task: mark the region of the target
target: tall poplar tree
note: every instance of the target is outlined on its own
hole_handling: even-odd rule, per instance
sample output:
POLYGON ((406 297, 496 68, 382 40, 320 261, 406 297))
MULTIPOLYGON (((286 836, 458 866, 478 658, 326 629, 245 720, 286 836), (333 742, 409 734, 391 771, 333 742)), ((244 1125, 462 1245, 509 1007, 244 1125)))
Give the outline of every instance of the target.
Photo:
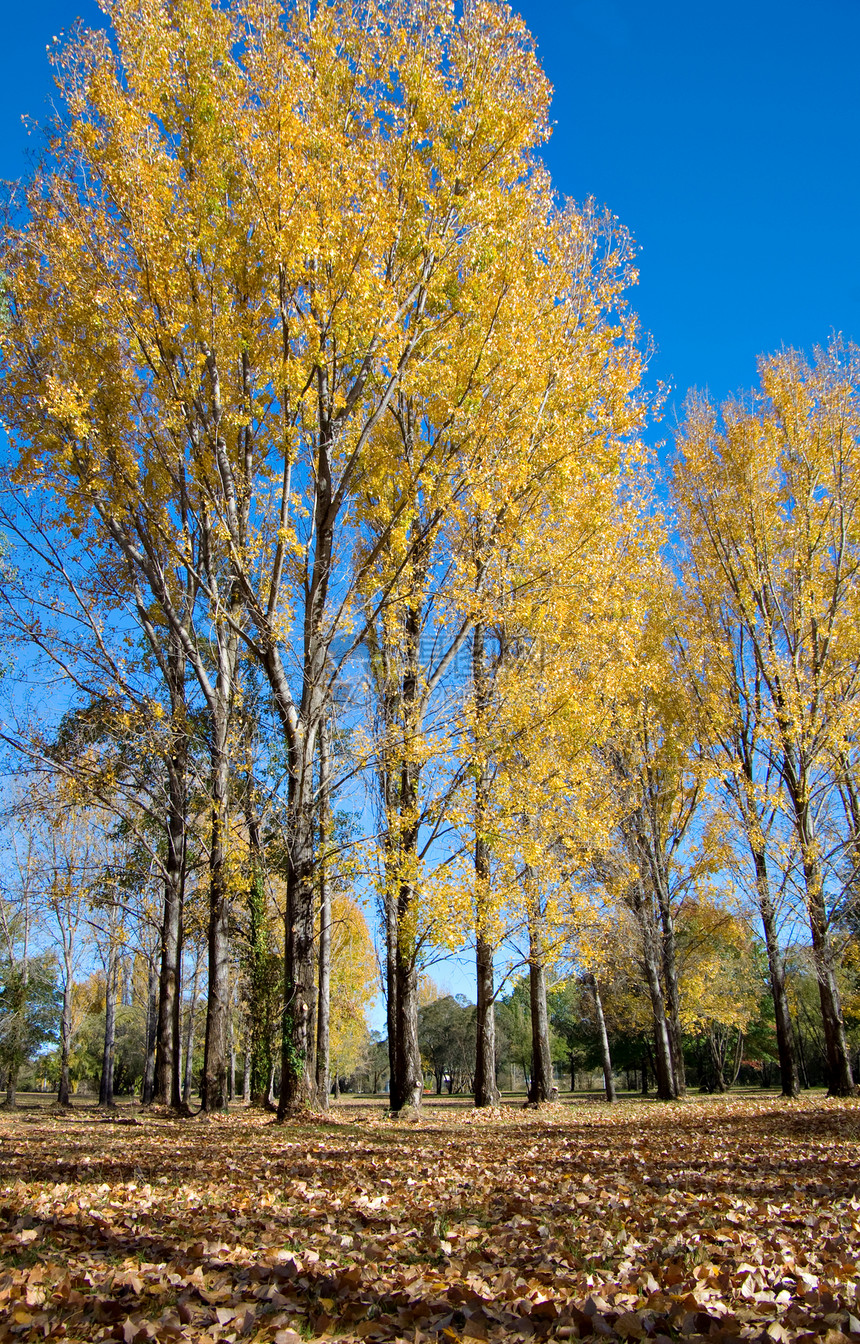
POLYGON ((748 642, 765 719, 760 730, 781 780, 782 794, 799 849, 799 873, 819 989, 830 1093, 846 1096, 854 1087, 837 975, 838 928, 851 896, 838 863, 828 863, 824 820, 833 801, 838 801, 839 764, 853 739, 860 674, 860 350, 835 341, 810 362, 793 350, 760 361, 760 388, 745 402, 726 403, 718 414, 705 400, 692 402, 680 438, 675 490, 688 550, 698 583, 723 602, 748 642))

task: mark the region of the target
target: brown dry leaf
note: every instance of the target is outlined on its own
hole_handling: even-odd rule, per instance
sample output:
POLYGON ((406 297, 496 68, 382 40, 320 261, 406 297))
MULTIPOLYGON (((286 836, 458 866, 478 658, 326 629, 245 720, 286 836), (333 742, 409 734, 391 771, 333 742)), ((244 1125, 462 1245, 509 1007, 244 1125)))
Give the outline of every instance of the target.
POLYGON ((676 1335, 688 1340, 859 1343, 860 1277, 854 1256, 860 1237, 860 1110, 855 1102, 729 1098, 664 1107, 635 1103, 615 1107, 561 1104, 534 1112, 506 1106, 480 1118, 466 1108, 427 1109, 419 1125, 392 1127, 379 1106, 346 1105, 326 1118, 276 1127, 256 1112, 238 1112, 214 1126, 144 1116, 137 1126, 101 1124, 82 1108, 65 1115, 5 1112, 0 1124, 0 1218, 0 1301, 8 1318, 0 1339, 31 1340, 58 1332, 76 1340, 258 1341, 262 1344, 296 1344, 309 1332, 348 1340, 488 1341, 590 1338, 638 1341, 676 1335))

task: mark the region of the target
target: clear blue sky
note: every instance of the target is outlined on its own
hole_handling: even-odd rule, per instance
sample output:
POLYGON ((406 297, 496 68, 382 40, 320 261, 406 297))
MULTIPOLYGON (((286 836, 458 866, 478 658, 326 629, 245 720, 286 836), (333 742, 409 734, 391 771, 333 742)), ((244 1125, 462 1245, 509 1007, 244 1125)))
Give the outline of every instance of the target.
POLYGON ((535 36, 544 66, 555 87, 555 132, 546 156, 559 190, 576 198, 591 193, 631 229, 642 249, 637 309, 659 347, 652 370, 674 386, 673 399, 679 407, 690 385, 707 386, 718 399, 754 381, 756 354, 787 344, 809 349, 835 329, 860 340, 860 4, 855 0, 724 0, 719 4, 682 0, 572 0, 558 4, 527 0, 519 8, 535 36))
MULTIPOLYGON (((634 303, 658 347, 651 372, 674 386, 670 402, 679 407, 689 386, 708 386, 718 399, 754 381, 756 354, 790 344, 809 349, 835 329, 860 341, 860 3, 856 0, 746 0, 710 5, 688 0, 561 0, 523 0, 519 7, 536 38, 541 58, 555 89, 555 131, 546 156, 559 191, 579 199, 591 193, 631 229, 641 247, 641 282, 634 303)), ((41 0, 6 12, 0 70, 0 177, 17 177, 25 169, 28 138, 20 123, 23 112, 42 120, 52 87, 44 46, 79 15, 90 24, 103 21, 92 0, 41 0)))

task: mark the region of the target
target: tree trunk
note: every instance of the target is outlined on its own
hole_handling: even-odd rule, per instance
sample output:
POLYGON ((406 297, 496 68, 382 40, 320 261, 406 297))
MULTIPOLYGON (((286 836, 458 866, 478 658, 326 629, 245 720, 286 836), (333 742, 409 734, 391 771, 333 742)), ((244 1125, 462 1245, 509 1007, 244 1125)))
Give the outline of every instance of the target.
POLYGON ((306 744, 290 778, 290 844, 285 925, 284 997, 282 1027, 281 1080, 278 1114, 281 1119, 294 1112, 313 1109, 316 1099, 314 1048, 315 966, 314 925, 315 888, 314 874, 316 817, 313 796, 313 744, 306 744))
POLYGON ((808 1071, 806 1061, 802 1034, 798 1025, 795 1032, 793 1034, 796 1045, 796 1056, 798 1061, 800 1082, 803 1089, 809 1090, 810 1085, 808 1071))
POLYGON ((118 956, 113 927, 114 919, 112 914, 106 968, 106 1004, 103 1054, 99 1098, 99 1106, 111 1107, 115 1104, 113 1083, 114 1073, 116 1022, 117 975, 118 956))
POLYGON ((228 820, 229 765, 228 744, 229 715, 226 704, 220 703, 218 713, 211 719, 211 839, 209 861, 209 916, 207 941, 208 959, 208 984, 201 1107, 206 1114, 227 1109, 227 1067, 228 1029, 230 1012, 229 903, 227 876, 226 831, 228 820))
POLYGON ((169 842, 165 888, 156 1048, 154 1101, 177 1109, 180 1102, 180 1045, 181 983, 183 880, 181 871, 173 866, 175 859, 169 842))
POLYGON ((423 1092, 423 1071, 418 1036, 418 974, 414 959, 414 949, 411 938, 403 932, 406 924, 405 917, 398 921, 398 939, 395 975, 398 1014, 396 1044, 396 1073, 397 1083, 396 1104, 392 1100, 392 1110, 420 1109, 423 1092))
POLYGON ((155 955, 149 957, 148 964, 145 1057, 141 1096, 142 1105, 148 1105, 153 1102, 155 1087, 155 1071, 158 1019, 158 995, 159 979, 156 966, 155 955))
POLYGON ((661 877, 661 881, 656 885, 662 930, 662 961, 665 990, 665 1020, 668 1033, 674 1081, 674 1097, 684 1096, 686 1090, 686 1083, 682 1033, 680 1018, 680 996, 677 965, 677 948, 674 924, 667 887, 661 877))
POLYGON ((320 732, 319 861, 320 913, 316 1064, 316 1086, 318 1103, 325 1110, 329 1104, 330 997, 331 957, 331 895, 328 874, 327 847, 329 843, 329 793, 330 781, 328 727, 323 721, 320 732))
POLYGON ((711 1066, 713 1070, 714 1084, 714 1090, 721 1094, 726 1092, 726 1084, 724 1070, 724 1052, 720 1047, 719 1041, 713 1029, 707 1033, 706 1038, 711 1059, 711 1066))
POLYGON ((811 934, 821 1008, 828 1073, 828 1096, 850 1096, 854 1089, 850 1055, 841 1007, 841 999, 833 965, 833 956, 827 929, 827 917, 818 873, 807 879, 807 898, 811 934))
POLYGON ((479 933, 476 940, 476 961, 477 983, 475 1095, 475 1105, 479 1107, 498 1106, 501 1095, 496 1082, 494 977, 493 949, 479 933))
MULTIPOLYGON (((391 1108, 395 1113, 405 1109, 419 1110, 423 1094, 423 1070, 418 1039, 418 985, 417 948, 413 917, 416 895, 412 882, 401 875, 415 870, 418 842, 418 795, 420 764, 405 758, 401 763, 397 820, 397 852, 399 860, 399 883, 394 907, 395 919, 394 958, 394 1011, 395 1043, 391 1090, 391 1108)), ((408 702, 414 701, 417 682, 417 666, 413 662, 404 678, 404 693, 408 702)), ((411 612, 409 621, 410 647, 417 651, 418 632, 415 613, 411 612)))
POLYGON ((385 855, 385 888, 382 903, 385 926, 385 969, 387 1040, 389 1068, 389 1106, 392 1111, 399 1110, 400 1101, 397 1090, 399 1080, 397 1061, 397 1042, 398 1026, 396 969, 397 957, 397 931, 396 898, 393 873, 389 855, 391 847, 390 831, 383 841, 387 851, 385 855))
POLYGON ((799 1096, 800 1086, 796 1063, 790 1012, 785 986, 785 963, 779 943, 775 909, 770 892, 766 852, 763 842, 765 826, 755 787, 755 761, 754 740, 747 730, 737 733, 735 753, 742 766, 745 785, 738 788, 734 794, 746 831, 754 868, 758 909, 762 923, 769 969, 770 992, 773 999, 782 1095, 791 1098, 799 1096))
POLYGON ((264 880, 263 855, 259 820, 249 799, 246 808, 246 819, 249 834, 250 882, 248 901, 249 917, 248 952, 248 1033, 246 1045, 246 1071, 249 1075, 250 1097, 256 1100, 266 1100, 272 1063, 272 1044, 265 1001, 268 988, 268 969, 270 953, 269 938, 266 923, 266 896, 264 880))
POLYGON ((501 1095, 496 1082, 494 988, 494 967, 493 948, 486 936, 490 880, 490 853, 485 834, 489 786, 489 775, 481 739, 489 692, 484 650, 484 626, 478 621, 473 632, 472 669, 476 724, 475 836, 475 853, 476 977, 477 982, 476 1029, 475 1104, 480 1107, 497 1106, 501 1095))
POLYGON ((671 1100, 677 1097, 670 1039, 663 993, 660 977, 660 962, 656 944, 657 936, 645 907, 646 896, 640 891, 637 902, 637 911, 642 935, 643 963, 651 1001, 654 1033, 654 1066, 658 1099, 671 1100))
POLYGON ((426 536, 415 545, 412 554, 413 592, 419 596, 402 608, 402 626, 393 645, 386 636, 374 644, 377 667, 377 692, 383 728, 378 779, 385 816, 385 893, 387 1006, 390 1074, 389 1093, 391 1112, 419 1107, 423 1093, 423 1075, 418 1038, 418 939, 414 925, 416 898, 413 875, 418 869, 420 761, 413 750, 420 728, 421 714, 420 641, 422 622, 421 595, 427 557, 426 536))
POLYGON ((60 1038, 60 1063, 58 1093, 58 1105, 67 1106, 71 1105, 70 1092, 70 1058, 72 1038, 72 1008, 73 964, 70 949, 64 947, 64 968, 63 1001, 60 1038))
POLYGON ((189 748, 185 691, 185 656, 178 638, 172 630, 168 636, 167 679, 171 699, 172 741, 167 763, 168 807, 166 826, 167 848, 165 870, 157 1033, 153 1101, 178 1110, 181 1100, 180 1075, 181 1031, 181 971, 186 852, 187 761, 189 748))
POLYGON ((234 1014, 231 1007, 229 1023, 229 1101, 235 1101, 236 1097, 236 1054, 235 1047, 234 1014))
POLYGON ((251 1058, 250 1043, 246 1036, 243 1065, 243 1079, 242 1098, 245 1103, 249 1103, 251 1098, 251 1058))
POLYGON ((238 588, 234 584, 230 600, 234 620, 230 626, 221 618, 216 623, 218 674, 210 717, 210 790, 211 837, 209 864, 208 981, 201 1108, 205 1114, 227 1109, 228 1029, 231 1009, 229 926, 229 893, 227 851, 227 833, 229 813, 230 755, 230 733, 238 654, 237 626, 239 605, 238 588))
POLYGON ((616 1101, 616 1094, 608 1036, 599 988, 595 976, 591 974, 590 983, 595 1005, 601 1051, 604 1084, 607 1103, 611 1104, 616 1101))
POLYGON ((531 1103, 542 1103, 552 1100, 556 1092, 552 1066, 546 988, 546 976, 540 941, 535 925, 535 920, 531 919, 529 925, 530 947, 529 976, 532 1046, 532 1066, 528 1097, 531 1103))
POLYGON ((190 1099, 193 1071, 193 1058, 195 1031, 195 1014, 199 982, 200 956, 198 951, 195 960, 195 964, 187 1019, 185 1041, 185 1059, 184 1076, 181 1100, 187 1105, 190 1099))
POLYGON ((807 912, 819 990, 828 1074, 828 1096, 847 1096, 853 1094, 854 1084, 838 986, 833 965, 833 952, 829 935, 829 922, 820 867, 817 858, 817 841, 810 801, 811 787, 801 764, 786 746, 783 753, 783 774, 792 806, 794 822, 802 856, 807 912))
POLYGON ((17 979, 14 1009, 12 1013, 11 1032, 13 1039, 9 1043, 11 1047, 11 1055, 6 1078, 6 1105, 13 1109, 17 1104, 17 1084, 21 1061, 25 1051, 24 1041, 26 1017, 28 1010, 29 964, 29 907, 27 907, 24 924, 24 940, 23 955, 21 959, 21 974, 17 979))
POLYGON ((314 924, 316 891, 315 874, 315 844, 316 814, 313 792, 316 739, 325 715, 328 696, 330 631, 327 619, 326 605, 332 571, 337 505, 332 493, 332 454, 336 435, 326 356, 317 368, 317 400, 318 430, 313 521, 314 546, 311 571, 305 575, 306 591, 302 628, 302 698, 297 711, 290 698, 283 671, 272 647, 267 664, 289 743, 290 759, 289 830, 289 861, 287 892, 281 1086, 278 1112, 280 1119, 292 1112, 312 1108, 317 1102, 315 1049, 315 988, 316 966, 314 924))
POLYGON ((774 1007, 776 1032, 782 1095, 791 1098, 798 1097, 800 1090, 800 1084, 796 1065, 789 1006, 785 985, 785 973, 784 962, 779 944, 774 907, 771 900, 765 855, 756 848, 753 853, 756 877, 758 903, 765 939, 769 970, 770 989, 774 1007))
POLYGON ((19 1068, 17 1062, 13 1062, 9 1067, 6 1079, 6 1105, 13 1109, 17 1104, 17 1079, 19 1068))
POLYGON ((744 1032, 739 1028, 736 1041, 735 1054, 731 1078, 729 1082, 729 1087, 734 1087, 737 1082, 741 1065, 743 1060, 744 1040, 744 1032))

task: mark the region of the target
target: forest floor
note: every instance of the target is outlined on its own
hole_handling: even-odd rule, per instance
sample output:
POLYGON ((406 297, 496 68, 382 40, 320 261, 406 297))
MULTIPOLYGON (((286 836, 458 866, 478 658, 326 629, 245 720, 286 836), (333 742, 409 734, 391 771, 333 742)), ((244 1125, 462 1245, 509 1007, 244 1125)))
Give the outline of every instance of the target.
POLYGON ((585 1101, 530 1110, 508 1105, 493 1113, 429 1105, 419 1123, 388 1120, 379 1103, 343 1105, 325 1117, 277 1126, 269 1115, 239 1110, 214 1120, 179 1120, 122 1106, 107 1115, 91 1108, 0 1110, 0 1340, 239 1341, 291 1344, 314 1338, 442 1344, 473 1341, 569 1339, 719 1341, 723 1340, 860 1342, 860 1102, 745 1096, 656 1105, 627 1100, 614 1108, 585 1101))

